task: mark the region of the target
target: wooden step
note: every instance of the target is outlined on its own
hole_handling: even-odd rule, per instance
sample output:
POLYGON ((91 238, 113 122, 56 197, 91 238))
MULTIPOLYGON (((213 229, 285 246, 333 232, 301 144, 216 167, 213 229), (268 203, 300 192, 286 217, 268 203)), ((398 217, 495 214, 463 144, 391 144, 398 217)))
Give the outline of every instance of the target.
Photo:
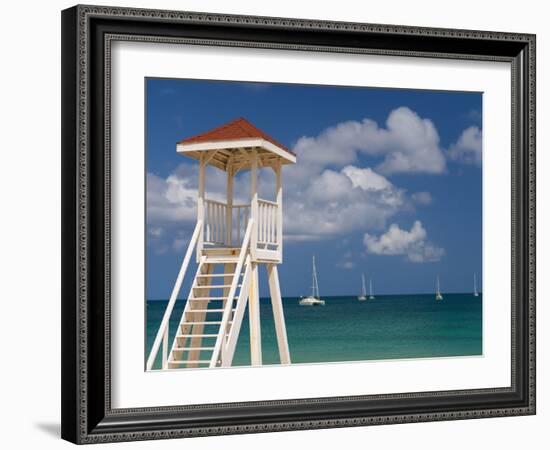
POLYGON ((212 264, 229 263, 237 263, 239 258, 239 254, 234 256, 224 256, 208 257, 206 263, 212 264))
POLYGON ((218 253, 222 254, 227 253, 236 253, 240 252, 241 248, 240 247, 230 246, 216 246, 212 247, 203 247, 203 251, 205 254, 218 253))
MULTIPOLYGON (((230 284, 228 285, 197 285, 192 288, 194 289, 214 289, 229 288, 233 285, 230 284)), ((242 287, 242 285, 238 283, 237 287, 242 287)))
POLYGON ((181 352, 188 351, 199 350, 204 351, 208 350, 212 350, 216 347, 177 347, 172 349, 174 350, 172 351, 177 351, 181 352))
MULTIPOLYGON (((201 274, 197 275, 197 278, 218 277, 227 277, 232 276, 235 274, 233 273, 222 273, 220 274, 201 274)), ((243 275, 245 274, 240 274, 243 275)))
MULTIPOLYGON (((195 325, 220 325, 223 323, 220 321, 201 321, 197 322, 185 322, 180 324, 180 326, 195 325)), ((232 323, 232 321, 228 321, 228 323, 232 323)))
POLYGON ((198 337, 202 337, 211 338, 216 337, 219 335, 217 334, 180 334, 176 335, 176 338, 181 338, 198 337))
POLYGON ((190 360, 192 361, 187 360, 183 360, 179 361, 168 361, 168 364, 210 364, 210 360, 190 360))
MULTIPOLYGON (((208 313, 217 312, 224 312, 224 309, 202 309, 198 310, 188 310, 187 313, 204 312, 208 313)), ((236 308, 234 308, 230 311, 236 311, 236 308)))

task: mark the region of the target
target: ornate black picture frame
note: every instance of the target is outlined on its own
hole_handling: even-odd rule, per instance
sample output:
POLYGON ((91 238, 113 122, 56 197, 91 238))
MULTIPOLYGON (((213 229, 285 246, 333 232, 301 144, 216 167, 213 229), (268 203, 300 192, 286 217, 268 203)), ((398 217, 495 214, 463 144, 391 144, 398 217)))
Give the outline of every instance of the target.
POLYGON ((90 443, 353 426, 535 414, 535 35, 525 34, 318 21, 90 6, 76 6, 62 12, 62 438, 79 444, 90 443), (418 58, 468 59, 510 62, 512 69, 512 193, 512 287, 511 386, 485 389, 302 399, 205 405, 119 409, 111 408, 110 299, 110 45, 117 40, 228 46, 408 56, 418 58))

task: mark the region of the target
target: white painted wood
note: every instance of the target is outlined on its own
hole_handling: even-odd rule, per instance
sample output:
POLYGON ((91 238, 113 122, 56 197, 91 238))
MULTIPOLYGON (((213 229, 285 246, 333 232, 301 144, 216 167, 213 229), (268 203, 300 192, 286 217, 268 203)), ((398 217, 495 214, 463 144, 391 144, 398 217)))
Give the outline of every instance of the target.
POLYGON ((206 264, 204 255, 201 259, 196 271, 191 287, 188 294, 186 303, 179 322, 175 337, 173 341, 168 360, 168 368, 171 368, 170 364, 176 360, 173 352, 174 348, 181 347, 185 345, 188 338, 183 336, 188 336, 192 331, 193 324, 196 320, 190 311, 192 308, 190 299, 194 299, 195 288, 199 285, 206 285, 212 282, 212 280, 208 278, 200 278, 199 275, 209 273, 209 265, 206 264))
POLYGON ((233 226, 232 228, 233 206, 233 184, 234 176, 233 171, 230 166, 227 171, 226 190, 227 198, 225 211, 226 215, 225 221, 226 233, 225 241, 226 245, 232 245, 232 234, 233 226))
MULTIPOLYGON (((201 155, 199 166, 198 188, 197 207, 197 222, 204 223, 205 219, 204 201, 205 199, 205 166, 206 168, 205 160, 203 155, 201 155)), ((201 226, 201 231, 197 245, 196 259, 198 264, 202 251, 203 247, 204 233, 201 226)))
POLYGON ((280 261, 280 255, 278 251, 276 250, 272 250, 258 249, 256 253, 257 261, 261 263, 267 262, 272 263, 279 263, 280 261))
POLYGON ((222 367, 231 367, 237 342, 240 332, 241 326, 249 296, 252 271, 250 256, 248 254, 245 264, 245 272, 239 297, 237 301, 237 306, 230 329, 228 334, 227 341, 222 350, 222 367))
POLYGON ((251 217, 254 222, 254 227, 252 231, 251 242, 251 257, 254 262, 256 258, 256 254, 258 238, 259 218, 258 203, 257 180, 257 167, 258 161, 257 154, 257 150, 253 149, 251 152, 251 176, 250 174, 251 182, 251 186, 250 190, 251 196, 251 217))
POLYGON ((267 249, 267 246, 274 247, 276 251, 279 244, 278 239, 277 221, 278 215, 278 206, 276 202, 274 202, 262 199, 258 199, 259 220, 258 233, 258 239, 257 243, 267 249))
POLYGON ((260 320, 259 284, 258 281, 258 266, 256 263, 252 263, 252 274, 250 283, 249 302, 249 317, 250 339, 250 343, 251 365, 254 366, 262 365, 261 329, 260 320))
POLYGON ((292 164, 296 162, 296 156, 284 149, 264 139, 258 138, 252 138, 250 139, 246 139, 222 141, 217 141, 194 143, 178 143, 176 149, 178 153, 186 154, 196 152, 207 152, 213 150, 222 150, 233 149, 237 150, 247 148, 261 148, 280 157, 285 164, 292 164))
POLYGON ((165 334, 165 331, 168 326, 169 320, 178 295, 190 260, 196 245, 198 245, 198 240, 202 230, 202 222, 200 219, 197 223, 187 250, 179 272, 160 326, 156 336, 149 356, 146 365, 146 370, 151 370, 155 360, 162 340, 165 334))
POLYGON ((225 203, 214 200, 206 199, 204 200, 205 210, 205 223, 204 242, 216 245, 227 245, 227 234, 228 228, 227 226, 228 214, 232 213, 225 203))
MULTIPOLYGON (((188 347, 199 348, 202 346, 202 335, 204 331, 205 324, 206 312, 194 312, 192 319, 185 317, 186 320, 195 322, 199 322, 192 325, 190 333, 197 336, 190 338, 188 347)), ((189 296, 187 303, 194 309, 196 297, 208 297, 210 293, 211 278, 203 278, 204 285, 197 285, 197 278, 195 278, 195 286, 189 296), (200 286, 198 290, 196 286, 200 286)), ((193 350, 188 352, 186 359, 190 361, 200 360, 200 350, 193 350)), ((214 264, 205 264, 206 268, 200 272, 206 274, 211 274, 214 268, 214 264)), ((196 363, 191 362, 184 367, 197 367, 196 363)))
POLYGON ((276 207, 277 207, 277 203, 274 201, 272 201, 264 199, 258 199, 258 201, 265 205, 276 207))
POLYGON ((282 169, 280 161, 277 161, 275 167, 276 189, 276 202, 277 206, 276 217, 276 232, 277 250, 279 254, 279 260, 282 261, 283 251, 283 203, 282 180, 282 169))
POLYGON ((162 368, 167 370, 168 366, 168 351, 169 329, 169 325, 167 325, 165 330, 164 332, 162 344, 162 368))
MULTIPOLYGON (((252 231, 255 226, 253 219, 250 219, 247 228, 239 256, 236 264, 235 275, 232 280, 231 287, 228 295, 231 299, 234 297, 239 283, 239 276, 242 270, 248 252, 252 231)), ((221 318, 222 324, 216 340, 214 351, 212 353, 210 367, 214 367, 217 365, 224 339, 225 331, 227 329, 228 323, 231 319, 232 307, 231 309, 232 302, 227 302, 226 306, 224 309, 222 319, 221 318)))
POLYGON ((269 286, 274 320, 277 340, 281 364, 291 364, 285 321, 278 274, 278 270, 276 264, 269 264, 265 267, 267 268, 269 286))
MULTIPOLYGON (((239 275, 235 274, 236 264, 232 263, 225 263, 224 266, 224 273, 228 274, 224 279, 224 283, 223 292, 224 300, 222 306, 225 310, 225 308, 229 299, 229 293, 232 283, 234 277, 239 275)), ((241 287, 241 285, 237 283, 237 288, 241 287)), ((227 326, 231 323, 234 321, 229 321, 227 326)), ((227 343, 225 342, 221 345, 223 346, 227 343)), ((223 360, 223 353, 222 355, 222 362, 223 360)))

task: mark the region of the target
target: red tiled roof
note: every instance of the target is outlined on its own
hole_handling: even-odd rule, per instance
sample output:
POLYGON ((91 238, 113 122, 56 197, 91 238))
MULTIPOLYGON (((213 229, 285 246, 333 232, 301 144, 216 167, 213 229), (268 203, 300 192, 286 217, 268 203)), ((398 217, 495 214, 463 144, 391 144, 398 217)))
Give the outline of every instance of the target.
POLYGON ((200 134, 179 141, 178 144, 183 144, 204 142, 223 141, 244 139, 251 138, 262 138, 283 149, 293 155, 295 154, 286 147, 256 127, 244 118, 241 117, 230 122, 200 134))

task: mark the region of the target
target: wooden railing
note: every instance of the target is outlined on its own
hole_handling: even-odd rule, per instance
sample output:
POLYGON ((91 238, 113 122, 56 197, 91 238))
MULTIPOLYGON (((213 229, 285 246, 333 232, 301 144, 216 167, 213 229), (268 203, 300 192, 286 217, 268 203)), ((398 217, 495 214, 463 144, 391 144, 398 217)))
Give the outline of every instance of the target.
POLYGON ((232 205, 229 213, 227 204, 216 200, 204 200, 204 229, 203 240, 206 245, 215 246, 229 246, 240 247, 250 218, 253 218, 256 228, 253 240, 257 248, 267 250, 279 250, 282 244, 281 240, 282 234, 280 229, 282 225, 278 203, 262 199, 257 199, 257 217, 251 217, 251 204, 244 204, 232 205))
POLYGON ((199 237, 202 226, 202 222, 198 221, 192 236, 191 240, 184 258, 168 303, 158 331, 146 364, 146 370, 152 370, 161 342, 163 346, 162 357, 162 368, 166 368, 168 352, 169 326, 169 321, 186 272, 193 252, 199 237))
POLYGON ((250 204, 241 204, 237 205, 232 205, 232 235, 230 244, 235 244, 240 245, 241 240, 244 236, 246 229, 250 216, 250 204))
MULTIPOLYGON (((226 333, 230 319, 234 303, 231 299, 234 299, 237 288, 238 288, 240 276, 245 260, 249 263, 250 258, 247 259, 248 249, 251 235, 254 224, 254 220, 250 219, 247 224, 241 248, 228 294, 221 321, 220 328, 220 332, 217 337, 211 358, 210 367, 215 367, 220 359, 223 344, 226 339, 226 333)), ((242 313, 239 316, 242 321, 242 313)), ((241 298, 238 299, 243 303, 241 298)), ((249 281, 247 277, 245 281, 249 281)))
POLYGON ((258 225, 257 244, 266 248, 279 245, 277 229, 279 225, 278 222, 278 205, 274 202, 261 199, 258 199, 258 216, 257 221, 258 225))
POLYGON ((242 204, 232 205, 230 216, 228 213, 228 207, 226 203, 214 200, 204 200, 205 207, 204 218, 204 243, 208 245, 220 246, 236 246, 240 247, 250 216, 250 204, 242 204))
POLYGON ((209 244, 220 245, 226 245, 227 237, 227 206, 225 203, 213 200, 205 200, 205 217, 204 242, 209 244))

